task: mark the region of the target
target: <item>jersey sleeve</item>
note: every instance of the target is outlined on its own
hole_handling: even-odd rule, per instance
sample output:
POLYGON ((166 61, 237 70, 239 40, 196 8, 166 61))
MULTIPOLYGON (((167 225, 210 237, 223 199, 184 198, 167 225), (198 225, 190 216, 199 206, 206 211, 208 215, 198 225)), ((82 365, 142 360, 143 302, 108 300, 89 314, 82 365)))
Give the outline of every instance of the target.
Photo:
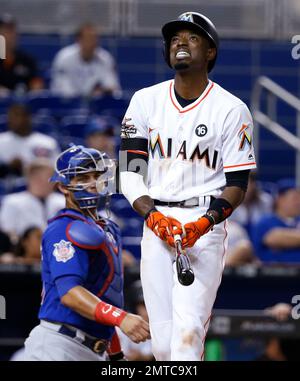
POLYGON ((136 92, 133 96, 131 100, 122 122, 121 137, 122 139, 131 138, 141 138, 148 139, 147 117, 146 113, 145 108, 142 101, 140 92, 136 92))
POLYGON ((229 172, 256 168, 256 164, 253 143, 253 121, 250 112, 245 104, 241 104, 231 110, 227 116, 223 127, 222 142, 222 156, 224 173, 229 172))
POLYGON ((56 221, 54 229, 48 230, 43 238, 42 247, 43 261, 47 261, 51 279, 54 283, 59 277, 70 276, 74 276, 78 277, 84 281, 87 277, 89 265, 89 257, 87 251, 76 246, 71 242, 68 239, 66 235, 66 228, 68 224, 64 221, 56 221))

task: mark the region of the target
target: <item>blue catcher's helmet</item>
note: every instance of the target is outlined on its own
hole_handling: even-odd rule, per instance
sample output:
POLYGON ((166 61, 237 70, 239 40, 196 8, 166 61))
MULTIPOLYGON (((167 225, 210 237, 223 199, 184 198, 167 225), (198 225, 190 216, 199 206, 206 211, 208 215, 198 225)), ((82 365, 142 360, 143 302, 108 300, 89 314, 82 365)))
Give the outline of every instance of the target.
POLYGON ((113 170, 114 166, 114 161, 108 158, 106 154, 95 149, 89 148, 79 145, 73 145, 73 146, 61 153, 56 161, 55 170, 54 174, 50 179, 51 182, 57 182, 63 184, 68 190, 72 191, 75 199, 81 209, 88 209, 97 207, 99 201, 101 197, 107 196, 112 194, 112 182, 114 178, 113 170), (88 192, 87 189, 92 183, 85 183, 71 184, 72 179, 77 176, 83 174, 89 173, 92 172, 99 172, 99 176, 96 181, 97 193, 88 192))

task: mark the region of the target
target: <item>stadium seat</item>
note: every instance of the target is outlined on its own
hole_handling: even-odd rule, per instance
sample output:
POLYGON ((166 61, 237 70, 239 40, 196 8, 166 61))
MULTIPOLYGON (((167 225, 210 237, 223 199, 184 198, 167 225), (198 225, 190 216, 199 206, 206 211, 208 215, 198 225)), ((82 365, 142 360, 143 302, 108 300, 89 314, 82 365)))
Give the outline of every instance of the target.
POLYGON ((0 118, 0 132, 5 132, 7 129, 7 115, 5 114, 2 115, 1 113, 0 118))
POLYGON ((47 112, 54 117, 61 118, 66 115, 74 112, 78 112, 83 107, 82 103, 82 99, 77 97, 75 98, 65 98, 54 95, 48 90, 44 90, 37 92, 32 92, 28 94, 28 103, 33 113, 42 112, 40 111, 47 112))
POLYGON ((21 101, 19 100, 23 101, 23 99, 20 99, 13 96, 6 96, 4 97, 0 97, 0 114, 6 114, 7 110, 11 104, 16 103, 21 101))
POLYGON ((58 132, 58 126, 56 120, 51 116, 46 113, 46 114, 42 113, 38 113, 34 115, 33 116, 32 120, 33 126, 33 130, 39 132, 49 135, 55 138, 57 138, 59 133, 58 132))
POLYGON ((66 148, 70 143, 79 144, 84 144, 84 136, 86 124, 88 120, 88 115, 84 114, 78 114, 71 116, 71 115, 63 117, 60 123, 60 127, 61 145, 66 148))
POLYGON ((116 98, 109 96, 98 96, 100 97, 95 97, 91 99, 90 104, 90 110, 92 113, 99 114, 105 114, 113 116, 119 119, 122 119, 127 107, 128 107, 128 102, 126 99, 122 98, 116 98))

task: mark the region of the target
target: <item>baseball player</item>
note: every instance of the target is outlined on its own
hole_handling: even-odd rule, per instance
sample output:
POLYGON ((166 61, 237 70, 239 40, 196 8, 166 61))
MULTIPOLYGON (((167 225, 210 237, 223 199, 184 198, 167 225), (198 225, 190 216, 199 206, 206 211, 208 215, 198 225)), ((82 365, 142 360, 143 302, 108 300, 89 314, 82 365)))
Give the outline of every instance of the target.
POLYGON ((120 175, 122 191, 133 207, 146 220, 141 247, 141 276, 146 306, 149 316, 153 352, 157 360, 202 360, 204 353, 204 343, 212 309, 223 271, 226 247, 226 219, 243 200, 247 186, 249 170, 256 167, 252 140, 253 124, 249 110, 243 102, 217 84, 208 79, 208 74, 213 68, 217 58, 219 40, 215 25, 206 17, 196 12, 188 12, 179 16, 177 20, 166 23, 162 29, 166 62, 175 72, 175 78, 136 92, 132 98, 122 124, 122 142, 120 152, 120 175), (174 258, 174 233, 181 233, 182 243, 192 264, 195 280, 190 286, 181 285, 177 279, 174 258))
POLYGON ((39 317, 41 321, 40 325, 33 329, 25 343, 25 360, 31 360, 100 361, 106 358, 106 350, 113 360, 123 358, 114 327, 118 327, 134 342, 145 341, 149 336, 148 324, 139 316, 126 313, 123 309, 123 284, 121 264, 121 254, 120 234, 117 226, 109 220, 97 216, 97 206, 99 199, 108 193, 107 183, 110 179, 110 162, 103 152, 81 146, 72 146, 57 158, 56 169, 51 181, 56 182, 59 190, 64 194, 66 201, 66 208, 61 210, 55 217, 51 219, 42 239, 42 269, 43 293, 39 317))

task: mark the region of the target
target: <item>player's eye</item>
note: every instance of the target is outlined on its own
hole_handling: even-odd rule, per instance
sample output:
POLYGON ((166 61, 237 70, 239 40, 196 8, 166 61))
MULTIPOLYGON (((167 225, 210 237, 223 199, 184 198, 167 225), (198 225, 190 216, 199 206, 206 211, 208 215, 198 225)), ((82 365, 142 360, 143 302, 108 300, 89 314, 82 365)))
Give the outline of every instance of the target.
POLYGON ((178 42, 179 38, 178 36, 173 36, 171 39, 171 44, 174 44, 178 42))
POLYGON ((191 40, 189 41, 196 42, 198 40, 198 36, 196 35, 191 35, 189 39, 191 40))

